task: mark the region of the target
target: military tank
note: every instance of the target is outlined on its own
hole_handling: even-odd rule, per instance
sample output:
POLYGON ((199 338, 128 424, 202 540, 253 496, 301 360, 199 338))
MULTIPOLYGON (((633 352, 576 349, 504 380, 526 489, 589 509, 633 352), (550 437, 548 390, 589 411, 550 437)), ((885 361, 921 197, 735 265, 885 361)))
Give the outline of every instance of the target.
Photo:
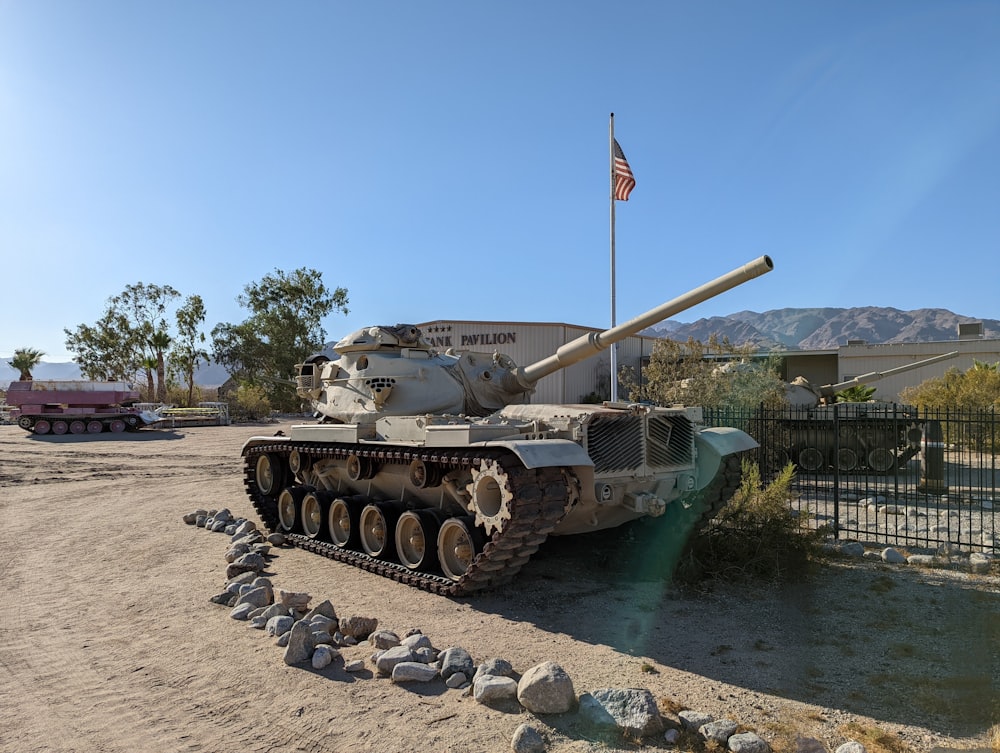
POLYGON ((608 529, 639 518, 668 516, 686 529, 717 511, 739 486, 741 454, 758 446, 750 436, 736 429, 703 427, 701 409, 623 403, 548 405, 528 403, 535 385, 544 377, 594 355, 653 324, 773 269, 772 260, 765 255, 615 328, 578 337, 542 360, 520 368, 505 354, 433 350, 415 325, 365 327, 334 345, 335 358, 315 354, 298 367, 297 393, 312 404, 317 422, 292 426, 288 435, 251 437, 243 447, 245 486, 254 508, 268 530, 285 532, 291 544, 418 588, 449 596, 468 594, 509 582, 550 535, 568 535, 608 529))
POLYGON ((845 472, 871 472, 882 474, 904 467, 920 450, 923 426, 915 408, 882 401, 837 402, 837 393, 850 387, 878 381, 889 376, 924 367, 957 356, 958 350, 884 371, 872 372, 838 383, 816 386, 799 376, 785 386, 789 407, 778 423, 787 456, 801 471, 823 473, 836 469, 845 472))

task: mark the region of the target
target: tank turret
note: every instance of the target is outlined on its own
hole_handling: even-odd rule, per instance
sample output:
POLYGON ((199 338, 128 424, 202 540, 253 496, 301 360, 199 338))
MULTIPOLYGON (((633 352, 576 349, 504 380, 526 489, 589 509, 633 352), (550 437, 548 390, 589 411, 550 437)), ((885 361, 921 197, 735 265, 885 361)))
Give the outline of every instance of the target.
POLYGON ((527 402, 539 379, 590 357, 667 318, 773 269, 773 262, 765 255, 754 261, 609 330, 586 334, 564 345, 548 357, 521 368, 507 356, 497 353, 438 351, 430 347, 416 326, 402 324, 364 328, 337 342, 333 349, 338 358, 332 360, 324 355, 313 356, 299 367, 298 395, 310 401, 317 415, 333 423, 372 423, 385 416, 444 414, 485 417, 507 406, 527 402))
POLYGON ((283 532, 291 544, 398 581, 445 595, 467 594, 508 582, 549 536, 601 531, 644 517, 658 518, 666 528, 662 547, 677 557, 692 530, 712 518, 740 485, 742 455, 758 447, 753 438, 734 428, 704 427, 701 408, 613 403, 598 405, 528 404, 537 383, 546 376, 596 354, 655 323, 773 269, 772 260, 764 256, 616 327, 577 338, 543 359, 522 367, 503 354, 435 350, 412 325, 366 327, 336 343, 333 357, 315 355, 300 366, 296 390, 313 405, 318 422, 292 426, 286 435, 253 437, 243 447, 245 484, 252 503, 267 529, 283 532))

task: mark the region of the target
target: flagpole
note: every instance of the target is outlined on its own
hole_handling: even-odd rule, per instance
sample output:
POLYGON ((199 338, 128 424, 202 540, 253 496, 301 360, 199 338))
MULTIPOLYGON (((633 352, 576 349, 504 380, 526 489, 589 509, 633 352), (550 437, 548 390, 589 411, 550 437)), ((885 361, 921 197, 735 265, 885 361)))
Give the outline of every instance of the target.
MULTIPOLYGON (((611 310, 611 328, 616 327, 616 274, 615 251, 615 191, 614 114, 611 112, 609 123, 609 160, 610 202, 610 288, 611 310)), ((618 398, 617 371, 617 346, 611 345, 610 352, 611 386, 610 397, 612 402, 616 402, 618 398)))

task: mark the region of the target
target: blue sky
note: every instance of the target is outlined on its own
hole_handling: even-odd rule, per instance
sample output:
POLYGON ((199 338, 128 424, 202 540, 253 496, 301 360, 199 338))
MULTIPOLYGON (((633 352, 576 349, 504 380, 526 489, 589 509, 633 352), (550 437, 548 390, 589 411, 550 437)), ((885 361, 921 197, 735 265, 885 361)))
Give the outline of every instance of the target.
POLYGON ((603 326, 610 321, 608 115, 638 181, 629 201, 617 203, 617 314, 620 322, 767 252, 776 271, 675 317, 683 321, 747 310, 833 306, 939 307, 977 318, 1000 319, 1000 3, 990 0, 647 2, 321 2, 69 0, 0 0, 0 357, 19 347, 40 348, 50 360, 69 360, 63 329, 98 320, 109 298, 135 282, 164 284, 204 297, 210 327, 246 318, 235 299, 245 285, 276 269, 316 268, 330 287, 347 287, 350 312, 323 322, 330 340, 367 324, 449 319, 547 321, 603 326))

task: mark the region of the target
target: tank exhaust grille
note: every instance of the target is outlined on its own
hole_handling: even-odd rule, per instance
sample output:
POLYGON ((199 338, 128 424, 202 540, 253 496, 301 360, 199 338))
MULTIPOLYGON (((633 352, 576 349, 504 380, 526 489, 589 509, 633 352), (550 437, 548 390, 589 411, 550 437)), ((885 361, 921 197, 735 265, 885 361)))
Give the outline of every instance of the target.
POLYGON ((686 415, 651 415, 648 420, 647 429, 648 441, 647 448, 648 464, 654 468, 670 468, 678 466, 687 466, 693 463, 693 427, 686 415))
POLYGON ((643 417, 631 415, 597 415, 588 423, 586 449, 595 464, 595 471, 599 473, 634 470, 643 463, 643 417))
POLYGON ((586 449, 595 464, 595 473, 633 472, 645 466, 651 470, 689 467, 693 462, 693 426, 684 414, 671 415, 655 414, 648 417, 632 415, 599 415, 594 416, 587 426, 586 449))

